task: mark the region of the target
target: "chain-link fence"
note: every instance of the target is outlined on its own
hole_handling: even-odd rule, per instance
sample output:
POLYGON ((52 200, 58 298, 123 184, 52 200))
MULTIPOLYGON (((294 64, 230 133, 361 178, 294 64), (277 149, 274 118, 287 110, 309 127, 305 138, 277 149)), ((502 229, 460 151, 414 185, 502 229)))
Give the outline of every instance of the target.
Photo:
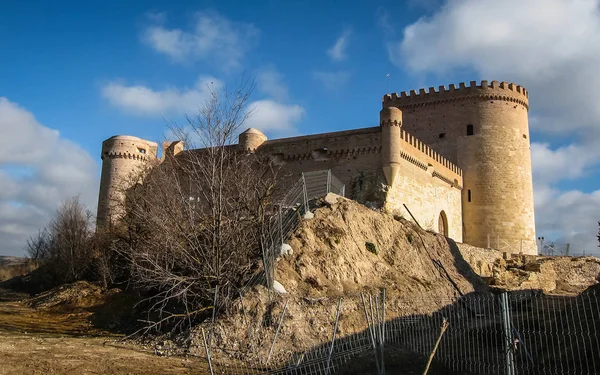
POLYGON ((309 218, 313 215, 311 211, 316 199, 326 196, 330 192, 341 196, 345 196, 345 185, 329 170, 320 170, 322 171, 304 172, 296 183, 291 187, 278 206, 278 211, 270 218, 269 229, 262 239, 262 256, 264 271, 249 281, 248 287, 262 281, 269 287, 273 287, 273 267, 277 258, 291 249, 285 242, 298 226, 301 218, 309 218))
POLYGON ((532 291, 511 292, 500 295, 469 295, 458 298, 414 298, 386 297, 385 293, 310 300, 278 297, 271 302, 268 319, 248 302, 243 312, 245 322, 242 330, 226 326, 218 327, 214 344, 204 347, 213 356, 211 364, 212 374, 404 374, 422 374, 431 355, 434 359, 428 374, 600 374, 600 292, 589 290, 578 296, 551 296, 532 291))

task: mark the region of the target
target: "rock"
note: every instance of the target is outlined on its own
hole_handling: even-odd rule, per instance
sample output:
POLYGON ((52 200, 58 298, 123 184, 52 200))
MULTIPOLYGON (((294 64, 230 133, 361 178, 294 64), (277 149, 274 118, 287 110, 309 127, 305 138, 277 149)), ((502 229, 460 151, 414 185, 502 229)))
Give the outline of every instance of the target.
POLYGON ((291 255, 293 254, 293 250, 291 246, 289 244, 285 243, 283 243, 280 248, 280 255, 286 256, 287 255, 291 255))
POLYGON ((307 220, 310 219, 314 218, 314 213, 310 212, 312 211, 308 211, 304 214, 303 218, 307 220))
POLYGON ((324 198, 324 202, 328 205, 330 206, 335 204, 336 203, 341 200, 349 200, 346 198, 341 196, 334 193, 328 193, 324 198))
POLYGON ((287 292, 285 288, 284 288, 282 284, 275 280, 273 280, 273 290, 278 293, 281 294, 287 294, 287 292))

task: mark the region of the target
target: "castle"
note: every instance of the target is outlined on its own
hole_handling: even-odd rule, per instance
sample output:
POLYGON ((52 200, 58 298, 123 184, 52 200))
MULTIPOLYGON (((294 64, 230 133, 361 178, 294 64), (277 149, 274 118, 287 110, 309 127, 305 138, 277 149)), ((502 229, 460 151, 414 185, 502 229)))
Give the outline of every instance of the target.
MULTIPOLYGON (((472 81, 467 85, 463 83, 425 90, 388 94, 383 97, 379 126, 345 131, 270 140, 257 129, 248 129, 239 136, 238 149, 268 157, 290 175, 290 182, 296 180, 302 172, 328 169, 346 184, 346 195, 360 202, 380 207, 408 218, 413 217, 422 227, 439 232, 457 241, 480 247, 505 244, 510 253, 536 254, 534 210, 528 118, 528 92, 521 86, 505 82, 472 81)), ((156 160, 158 147, 156 143, 129 136, 113 136, 102 143, 102 171, 98 209, 98 224, 102 225, 118 214, 109 202, 119 199, 118 186, 123 183, 125 175, 151 160, 156 160)), ((182 142, 164 142, 162 158, 184 152, 182 142)))

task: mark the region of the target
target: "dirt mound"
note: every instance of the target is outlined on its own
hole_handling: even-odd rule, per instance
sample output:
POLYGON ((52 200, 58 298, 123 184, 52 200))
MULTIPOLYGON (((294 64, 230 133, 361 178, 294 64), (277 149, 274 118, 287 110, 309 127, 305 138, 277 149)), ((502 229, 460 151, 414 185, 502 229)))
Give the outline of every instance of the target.
MULTIPOLYGON (((32 298, 27 303, 34 308, 57 308, 55 307, 85 308, 99 305, 105 302, 106 295, 100 287, 85 281, 79 281, 74 283, 63 285, 40 294, 32 298)), ((117 290, 107 292, 109 294, 119 292, 117 290)))
POLYGON ((134 305, 140 298, 129 294, 116 288, 105 290, 99 286, 85 281, 80 281, 60 286, 40 294, 25 301, 26 305, 46 313, 61 315, 75 316, 89 321, 91 326, 98 329, 115 330, 119 332, 127 332, 129 328, 133 327, 132 323, 135 322, 135 316, 134 305))
POLYGON ((191 336, 190 349, 203 356, 201 328, 213 332, 213 356, 227 359, 233 357, 245 360, 264 360, 267 356, 281 316, 285 316, 272 356, 273 363, 289 357, 290 353, 301 353, 329 341, 339 298, 342 298, 338 332, 339 337, 349 337, 367 328, 361 293, 379 294, 382 287, 386 290, 386 319, 393 319, 399 315, 430 313, 452 302, 456 297, 477 291, 486 292, 488 287, 471 269, 461 256, 455 243, 442 236, 422 230, 410 222, 342 198, 328 197, 319 208, 314 210, 314 218, 302 221, 294 236, 288 242, 292 249, 291 253, 280 258, 276 264, 275 279, 288 291, 281 295, 270 293, 262 286, 256 287, 238 300, 232 309, 217 320, 213 331, 209 323, 205 323, 191 336))
POLYGON ((422 230, 411 222, 377 211, 343 198, 339 198, 332 204, 326 204, 314 211, 314 219, 304 221, 289 242, 293 250, 292 254, 285 256, 279 261, 274 278, 281 283, 290 294, 317 298, 358 292, 364 289, 386 287, 390 294, 417 297, 433 296, 440 297, 452 297, 478 290, 485 290, 485 285, 464 260, 455 244, 443 236, 422 230))

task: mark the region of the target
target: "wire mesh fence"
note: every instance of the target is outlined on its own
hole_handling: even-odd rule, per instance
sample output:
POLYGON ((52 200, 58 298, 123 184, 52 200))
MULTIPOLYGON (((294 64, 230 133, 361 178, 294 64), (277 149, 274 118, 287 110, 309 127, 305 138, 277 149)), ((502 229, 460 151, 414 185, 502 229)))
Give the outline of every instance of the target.
POLYGON ((209 353, 218 353, 212 361, 213 374, 295 374, 299 375, 360 373, 371 374, 397 374, 416 369, 421 375, 427 359, 435 348, 434 362, 437 367, 429 374, 600 374, 600 293, 590 289, 578 296, 561 296, 545 295, 535 291, 525 291, 491 295, 472 294, 457 298, 413 298, 387 297, 383 294, 346 296, 338 299, 325 299, 310 302, 300 299, 281 299, 272 306, 271 319, 266 323, 264 315, 246 311, 247 321, 242 332, 224 329, 220 335, 231 337, 222 341, 236 344, 206 348, 209 353), (445 321, 449 325, 441 337, 440 330, 445 321), (368 362, 368 369, 356 369, 368 362), (410 362, 403 362, 401 358, 412 358, 410 362))
POLYGON ((309 218, 312 214, 311 210, 315 199, 323 197, 329 193, 333 193, 341 196, 345 195, 345 185, 329 170, 320 170, 322 171, 304 172, 296 183, 291 187, 278 206, 278 211, 270 218, 268 231, 262 239, 262 255, 264 272, 258 274, 247 283, 247 287, 263 281, 269 287, 273 286, 273 268, 276 260, 281 254, 285 254, 290 248, 285 242, 298 226, 301 218, 309 218))

